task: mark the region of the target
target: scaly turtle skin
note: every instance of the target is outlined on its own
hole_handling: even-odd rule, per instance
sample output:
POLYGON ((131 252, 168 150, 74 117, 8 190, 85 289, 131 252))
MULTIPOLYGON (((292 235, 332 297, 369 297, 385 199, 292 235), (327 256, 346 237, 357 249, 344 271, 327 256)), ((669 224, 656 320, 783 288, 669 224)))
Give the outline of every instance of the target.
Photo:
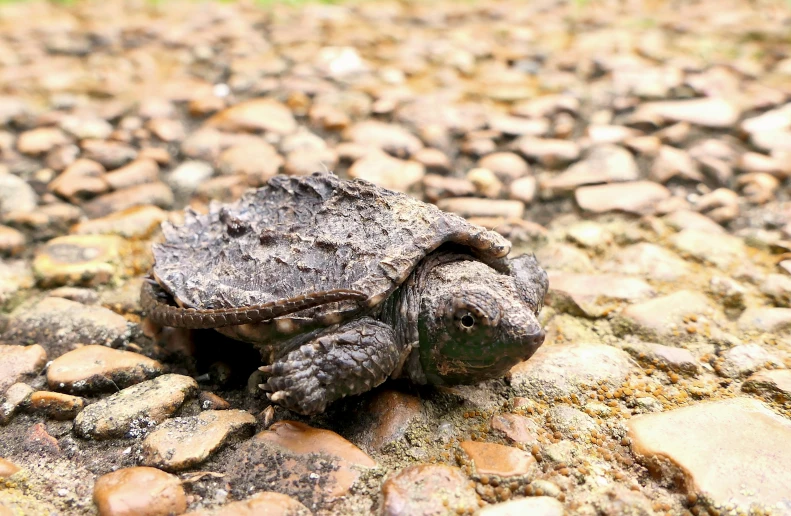
POLYGON ((450 384, 469 383, 501 376, 520 360, 530 358, 545 338, 537 319, 548 285, 547 276, 531 254, 509 259, 510 243, 503 237, 407 195, 386 190, 364 181, 344 181, 327 172, 305 177, 278 176, 230 205, 213 204, 204 216, 187 210, 183 226, 163 225, 165 242, 153 246, 155 263, 140 295, 147 317, 158 325, 189 328, 213 328, 227 336, 256 344, 268 365, 261 369, 269 375, 264 387, 272 401, 303 414, 321 413, 335 399, 369 390, 390 377, 406 376, 416 383, 450 384))

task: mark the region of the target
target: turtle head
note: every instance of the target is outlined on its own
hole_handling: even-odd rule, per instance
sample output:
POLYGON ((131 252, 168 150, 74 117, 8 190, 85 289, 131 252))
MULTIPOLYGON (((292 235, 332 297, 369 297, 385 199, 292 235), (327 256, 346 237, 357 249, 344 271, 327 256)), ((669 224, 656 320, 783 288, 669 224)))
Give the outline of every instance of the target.
POLYGON ((471 383, 502 376, 517 363, 531 357, 544 341, 544 333, 537 319, 548 287, 547 275, 532 255, 526 255, 509 261, 510 274, 504 274, 478 261, 458 261, 436 266, 427 277, 422 294, 418 322, 420 338, 420 363, 426 382, 443 385, 471 383))

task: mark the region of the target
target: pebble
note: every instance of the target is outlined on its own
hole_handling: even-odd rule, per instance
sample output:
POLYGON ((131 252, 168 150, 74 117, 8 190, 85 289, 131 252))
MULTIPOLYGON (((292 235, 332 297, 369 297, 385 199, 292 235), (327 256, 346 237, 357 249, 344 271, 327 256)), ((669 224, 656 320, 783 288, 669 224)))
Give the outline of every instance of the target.
POLYGON ((530 360, 518 364, 512 368, 507 377, 517 395, 535 398, 557 399, 587 391, 588 387, 604 383, 614 387, 620 385, 631 371, 635 369, 635 363, 626 352, 611 346, 600 344, 576 343, 541 347, 530 360))
POLYGON ((21 468, 12 462, 4 458, 0 458, 0 480, 6 479, 10 477, 21 469, 21 468))
POLYGON ((467 218, 472 217, 491 217, 522 218, 525 208, 524 203, 516 200, 503 200, 485 199, 469 197, 462 197, 460 198, 450 198, 442 199, 437 202, 437 206, 444 211, 452 212, 467 218))
POLYGON ((28 379, 38 374, 43 368, 47 359, 47 354, 45 349, 41 346, 37 344, 27 346, 5 345, 0 345, 0 395, 6 392, 6 390, 14 384, 24 379, 28 379))
POLYGON ((507 413, 493 415, 490 422, 492 430, 502 432, 508 440, 514 443, 531 446, 538 443, 538 432, 539 426, 536 422, 529 418, 518 414, 507 413))
POLYGON ((553 307, 562 312, 566 312, 589 317, 601 317, 613 310, 613 303, 638 301, 655 296, 656 292, 652 287, 640 279, 610 274, 584 274, 549 271, 550 288, 547 299, 547 305, 553 307))
POLYGON ((31 409, 37 412, 41 412, 51 419, 60 420, 73 420, 77 415, 85 406, 85 402, 82 398, 65 394, 46 391, 38 391, 31 394, 29 400, 31 409))
POLYGON ((250 185, 259 186, 264 184, 272 177, 277 174, 285 160, 278 153, 274 147, 265 143, 243 144, 232 146, 222 152, 218 158, 217 167, 222 175, 242 175, 246 177, 250 185))
POLYGON ((578 409, 566 404, 556 404, 546 414, 548 425, 556 432, 560 432, 565 438, 574 439, 578 439, 580 435, 588 437, 599 428, 597 423, 591 416, 578 409))
POLYGON ((420 399, 414 396, 391 390, 387 390, 376 394, 365 412, 371 417, 373 422, 359 441, 363 443, 367 448, 378 451, 387 445, 396 442, 404 436, 410 425, 423 419, 423 411, 420 399))
POLYGON ((90 218, 100 218, 135 206, 146 205, 154 205, 164 209, 170 209, 174 203, 174 195, 169 186, 161 182, 155 182, 134 186, 102 195, 84 204, 83 209, 90 218))
POLYGON ((377 121, 363 121, 355 124, 346 130, 343 135, 345 140, 370 148, 375 148, 399 158, 407 158, 413 155, 423 148, 423 143, 419 138, 401 126, 377 121))
POLYGON ((743 261, 746 255, 745 245, 742 239, 734 236, 722 233, 714 233, 693 229, 686 229, 670 237, 670 242, 682 256, 688 256, 706 263, 710 263, 719 268, 726 268, 743 261))
POLYGON ((72 227, 70 233, 77 235, 114 235, 129 239, 142 239, 150 236, 159 229, 161 223, 168 219, 168 213, 156 206, 150 205, 141 205, 128 208, 107 216, 79 223, 72 227))
POLYGON ((19 254, 23 252, 25 248, 26 240, 25 235, 19 231, 9 227, 0 225, 0 255, 11 256, 19 254))
POLYGON ((509 187, 509 198, 515 200, 522 202, 526 204, 531 204, 534 200, 538 186, 536 178, 532 177, 523 177, 513 181, 509 187))
MULTIPOLYGON (((24 383, 15 383, 5 390, 4 396, 0 395, 0 399, 2 399, 2 403, 0 403, 0 426, 8 424, 12 418, 22 406, 26 405, 29 400, 30 396, 34 391, 31 387, 24 383)), ((0 394, 3 390, 0 385, 0 394)))
POLYGON ((542 191, 551 196, 558 193, 570 192, 581 186, 603 183, 623 182, 639 180, 639 171, 635 160, 629 151, 616 145, 603 144, 592 147, 583 160, 573 164, 563 172, 540 182, 542 191))
POLYGON ((17 149, 24 154, 33 155, 37 155, 44 154, 56 147, 68 144, 70 140, 60 129, 52 127, 43 127, 24 132, 20 134, 17 140, 17 149))
POLYGON ((128 164, 104 175, 104 179, 113 190, 118 190, 147 183, 152 183, 158 181, 159 171, 159 166, 157 162, 151 159, 144 158, 135 160, 128 164))
POLYGON ((663 186, 649 181, 635 181, 631 182, 591 186, 583 186, 575 189, 575 198, 577 203, 582 209, 596 213, 601 213, 613 211, 620 211, 642 215, 654 213, 657 203, 669 198, 671 194, 669 190, 663 186))
POLYGON ((538 250, 537 249, 536 256, 539 262, 548 270, 560 270, 570 272, 584 273, 593 271, 594 267, 586 252, 573 245, 562 243, 546 245, 538 250))
POLYGON ((51 389, 74 394, 78 394, 116 391, 158 376, 164 372, 164 366, 157 361, 137 353, 115 349, 99 345, 85 345, 61 355, 51 362, 47 371, 47 381, 51 389))
POLYGON ((535 161, 548 168, 559 168, 580 158, 581 150, 578 144, 569 140, 539 138, 531 136, 523 136, 513 142, 512 147, 529 160, 535 161))
POLYGON ((440 199, 451 197, 457 197, 472 196, 475 192, 475 187, 467 178, 462 178, 443 176, 438 174, 428 173, 423 178, 423 186, 424 194, 429 202, 436 202, 440 199))
POLYGON ((447 173, 452 167, 451 162, 446 153, 439 149, 424 147, 416 152, 412 158, 423 165, 428 171, 447 173))
POLYGON ((297 123, 288 107, 277 101, 265 98, 260 98, 242 102, 226 109, 214 115, 206 121, 205 126, 232 132, 269 132, 279 135, 285 135, 293 133, 297 128, 297 123))
POLYGON ((185 198, 190 196, 200 185, 204 183, 213 176, 214 172, 212 165, 203 161, 193 160, 188 160, 180 164, 165 176, 165 181, 173 190, 177 196, 185 198))
POLYGON ((746 512, 751 504, 774 507, 782 512, 791 511, 787 486, 791 484, 791 472, 785 466, 791 459, 791 450, 787 445, 791 436, 791 423, 770 411, 758 401, 741 398, 706 402, 664 413, 637 416, 628 421, 629 435, 633 452, 652 469, 663 476, 680 473, 684 478, 683 488, 688 494, 707 497, 715 508, 730 505, 733 509, 746 512), (658 468, 656 460, 670 461, 672 468, 658 468))
POLYGON ((702 182, 704 177, 697 164, 690 156, 687 152, 667 145, 663 145, 653 163, 649 175, 650 179, 660 183, 666 183, 672 179, 678 179, 689 181, 702 182))
POLYGON ((764 368, 781 368, 783 366, 779 359, 759 344, 744 344, 725 350, 721 356, 721 361, 715 362, 715 369, 720 376, 731 378, 737 378, 745 376, 764 368))
POLYGON ((120 260, 124 242, 120 237, 111 235, 68 235, 51 240, 37 252, 33 262, 33 270, 39 285, 46 287, 69 285, 79 285, 94 286, 111 282, 119 274, 120 260))
POLYGON ((366 180, 378 186, 397 191, 406 192, 418 185, 425 175, 425 167, 416 161, 399 159, 380 152, 371 152, 354 162, 348 171, 349 177, 366 180))
POLYGON ((511 500, 499 504, 487 506, 475 513, 478 516, 521 516, 525 515, 536 516, 564 516, 565 513, 563 504, 553 497, 545 496, 537 496, 511 500))
POLYGON ((643 242, 625 247, 616 251, 611 262, 605 263, 602 268, 606 270, 616 272, 620 274, 641 276, 662 281, 675 281, 690 274, 690 266, 673 252, 655 244, 643 242))
POLYGON ((778 333, 785 332, 791 328, 791 308, 747 308, 741 315, 738 320, 738 325, 740 329, 749 331, 751 330, 756 331, 778 333))
POLYGON ((74 203, 99 195, 108 191, 110 186, 105 177, 105 168, 97 162, 86 159, 79 159, 65 168, 65 170, 48 184, 49 191, 74 203))
POLYGON ((24 180, 14 175, 8 174, 0 174, 0 214, 5 214, 12 211, 19 212, 30 212, 34 210, 38 203, 38 197, 32 187, 24 180))
POLYGON ((198 396, 199 402, 202 410, 226 410, 230 408, 231 404, 221 397, 213 393, 205 391, 201 391, 198 396))
POLYGON ((121 142, 106 140, 81 140, 80 145, 83 152, 82 157, 91 160, 98 162, 108 170, 114 170, 132 161, 137 157, 138 151, 133 147, 121 142))
POLYGON ((710 97, 697 99, 662 101, 652 102, 641 104, 632 115, 633 120, 654 120, 660 123, 687 122, 694 125, 712 128, 726 128, 735 124, 739 119, 740 111, 731 103, 721 98, 710 97))
POLYGON ((504 190, 504 186, 497 176, 490 170, 483 168, 473 168, 467 172, 466 177, 475 187, 477 193, 484 197, 493 198, 499 197, 504 190))
POLYGON ((233 502, 213 510, 201 510, 188 512, 183 516, 310 516, 311 512, 303 505, 296 500, 286 495, 275 492, 259 492, 244 500, 233 502))
POLYGON ((791 277, 784 274, 769 274, 759 288, 762 293, 771 299, 775 306, 782 307, 787 307, 791 306, 791 277))
POLYGON ((405 516, 419 514, 457 514, 473 512, 478 509, 478 497, 472 484, 459 468, 438 464, 420 464, 405 468, 390 475, 385 481, 382 487, 382 515, 387 516, 405 516))
POLYGON ((779 370, 768 370, 759 372, 752 375, 742 384, 742 390, 746 392, 754 392, 768 395, 769 399, 779 399, 785 402, 791 401, 791 370, 785 369, 779 370))
POLYGON ((100 516, 165 516, 184 513, 187 508, 187 498, 179 478, 155 468, 147 467, 131 467, 117 470, 99 477, 94 485, 93 498, 100 516))
POLYGON ((507 182, 519 179, 531 174, 531 169, 528 163, 521 157, 517 154, 512 152, 496 152, 487 155, 478 160, 477 166, 492 171, 503 181, 507 182))
POLYGON ((110 396, 88 406, 77 416, 73 429, 77 435, 85 438, 100 439, 141 436, 145 434, 149 428, 162 422, 179 409, 185 400, 198 393, 197 383, 192 378, 175 374, 167 374, 126 388, 110 396))
POLYGON ((529 453, 517 448, 494 443, 470 441, 462 441, 460 446, 470 462, 474 472, 477 477, 492 475, 500 477, 520 477, 529 476, 536 472, 536 459, 529 453))
POLYGON ((65 203, 58 202, 42 206, 31 212, 22 212, 16 211, 9 213, 5 216, 5 221, 8 225, 26 233, 28 240, 41 241, 67 233, 69 228, 74 224, 79 221, 83 214, 82 210, 75 206, 65 203))
MULTIPOLYGON (((687 334, 685 321, 690 317, 700 318, 701 322, 712 310, 711 305, 705 295, 696 291, 680 290, 671 294, 628 306, 620 315, 624 323, 626 332, 636 333, 650 338, 671 338, 675 336, 681 337, 687 334)), ((689 326, 696 328, 700 325, 696 323, 689 326)))
POLYGON ((687 210, 677 210, 662 217, 662 220, 670 226, 678 231, 682 231, 687 229, 711 233, 725 233, 725 229, 719 224, 708 217, 695 211, 687 210))
POLYGON ((252 435, 257 421, 254 416, 243 410, 229 410, 215 411, 211 410, 202 412, 197 416, 176 418, 170 419, 161 424, 146 437, 142 444, 142 464, 170 471, 187 469, 201 463, 226 444, 243 439, 252 435))
POLYGON ((635 358, 639 362, 648 364, 663 370, 676 372, 692 376, 699 374, 701 369, 695 356, 688 350, 684 348, 668 346, 654 343, 648 343, 637 341, 631 341, 624 344, 623 349, 635 358))

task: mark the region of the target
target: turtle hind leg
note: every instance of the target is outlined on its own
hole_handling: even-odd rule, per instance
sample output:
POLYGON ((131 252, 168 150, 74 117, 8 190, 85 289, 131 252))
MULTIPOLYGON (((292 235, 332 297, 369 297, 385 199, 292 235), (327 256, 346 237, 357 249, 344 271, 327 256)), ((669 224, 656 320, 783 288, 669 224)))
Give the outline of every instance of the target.
POLYGON ((402 352, 396 341, 393 328, 368 316, 340 326, 309 341, 279 359, 269 366, 265 366, 260 369, 271 376, 261 387, 269 391, 268 396, 272 401, 286 408, 305 415, 321 413, 332 402, 346 396, 363 393, 383 383, 399 364, 402 352))

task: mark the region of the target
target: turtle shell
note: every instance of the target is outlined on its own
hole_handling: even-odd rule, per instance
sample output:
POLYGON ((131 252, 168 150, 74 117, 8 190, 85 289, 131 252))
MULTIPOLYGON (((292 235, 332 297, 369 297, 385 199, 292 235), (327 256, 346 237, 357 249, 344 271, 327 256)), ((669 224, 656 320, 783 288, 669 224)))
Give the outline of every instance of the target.
MULTIPOLYGON (((164 242, 153 246, 155 262, 152 270, 154 278, 179 306, 200 310, 225 309, 259 305, 316 293, 342 289, 361 292, 368 298, 363 303, 370 309, 382 302, 403 282, 426 255, 445 243, 452 242, 466 246, 481 260, 495 264, 510 251, 510 243, 499 234, 469 223, 459 216, 447 213, 405 194, 389 191, 362 180, 346 181, 329 172, 302 177, 276 176, 261 188, 247 192, 235 203, 224 205, 213 203, 205 215, 187 209, 184 225, 163 224, 164 242)), ((312 308, 309 317, 347 314, 360 306, 359 302, 348 300, 312 308)))

